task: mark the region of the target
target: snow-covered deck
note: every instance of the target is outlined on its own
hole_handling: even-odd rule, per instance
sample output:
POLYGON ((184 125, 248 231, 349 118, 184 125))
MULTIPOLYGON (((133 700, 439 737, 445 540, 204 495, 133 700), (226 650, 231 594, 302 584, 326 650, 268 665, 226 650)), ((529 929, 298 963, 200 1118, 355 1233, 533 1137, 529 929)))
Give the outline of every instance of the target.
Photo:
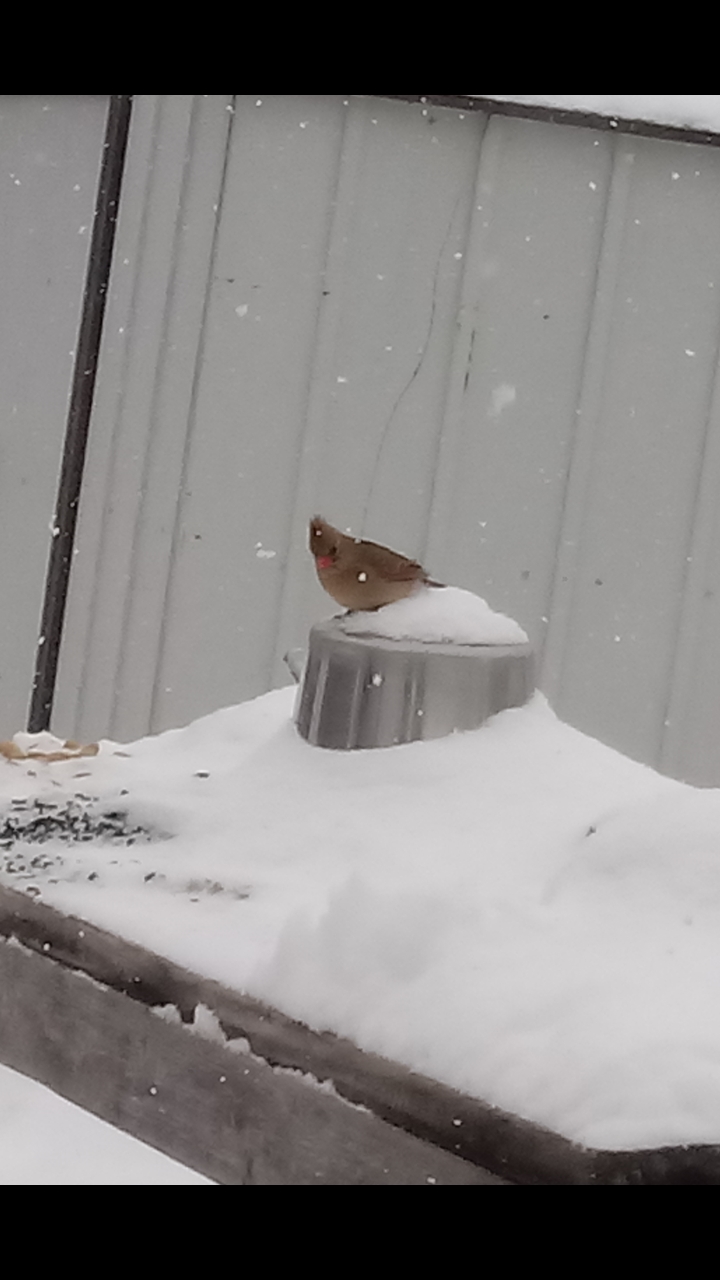
POLYGON ((97 811, 127 813, 129 823, 170 837, 144 843, 106 837, 79 843, 16 844, 0 857, 1 879, 30 897, 103 927, 192 971, 267 1003, 317 1031, 331 1030, 361 1047, 594 1148, 625 1148, 719 1142, 720 1059, 718 911, 720 907, 720 795, 667 780, 559 723, 540 696, 527 708, 502 714, 478 732, 393 750, 345 755, 315 750, 299 740, 292 722, 294 690, 282 690, 177 731, 121 748, 105 742, 96 758, 46 764, 34 760, 3 764, 0 785, 13 821, 25 821, 36 799, 60 809, 75 792, 90 798, 97 811))

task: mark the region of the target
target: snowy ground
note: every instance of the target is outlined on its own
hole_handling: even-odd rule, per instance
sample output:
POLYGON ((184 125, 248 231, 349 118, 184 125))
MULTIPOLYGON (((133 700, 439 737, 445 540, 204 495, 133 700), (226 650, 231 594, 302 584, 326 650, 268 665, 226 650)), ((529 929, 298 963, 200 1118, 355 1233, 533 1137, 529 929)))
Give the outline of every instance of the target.
POLYGON ((204 1178, 91 1116, 26 1078, 0 1067, 0 1185, 11 1186, 45 1185, 117 1185, 150 1186, 213 1185, 204 1178))
POLYGON ((481 95, 508 101, 555 106, 584 110, 604 115, 684 126, 720 133, 720 95, 481 95))
POLYGON ((330 1028, 360 1045, 591 1145, 622 1148, 720 1140, 720 793, 700 792, 660 777, 559 723, 540 695, 529 707, 503 714, 476 732, 442 741, 358 754, 327 753, 301 742, 292 723, 294 690, 283 690, 170 733, 122 749, 105 742, 97 758, 0 761, 0 800, 8 822, 0 846, 0 873, 8 883, 161 952, 190 968, 266 1000, 317 1029, 330 1028), (86 843, 11 846, 10 827, 36 823, 38 799, 62 814, 77 794, 86 843), (141 823, 166 837, 144 843, 129 833, 141 823))

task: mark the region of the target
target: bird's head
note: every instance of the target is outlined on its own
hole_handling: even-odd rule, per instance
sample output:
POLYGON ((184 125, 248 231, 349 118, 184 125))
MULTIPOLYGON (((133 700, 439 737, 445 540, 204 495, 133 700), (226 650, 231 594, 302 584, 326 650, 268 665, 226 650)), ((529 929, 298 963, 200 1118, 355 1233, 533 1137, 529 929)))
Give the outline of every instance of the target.
POLYGON ((319 569, 328 569, 334 567, 337 560, 340 544, 340 533, 321 518, 316 515, 310 523, 310 549, 316 560, 319 569))

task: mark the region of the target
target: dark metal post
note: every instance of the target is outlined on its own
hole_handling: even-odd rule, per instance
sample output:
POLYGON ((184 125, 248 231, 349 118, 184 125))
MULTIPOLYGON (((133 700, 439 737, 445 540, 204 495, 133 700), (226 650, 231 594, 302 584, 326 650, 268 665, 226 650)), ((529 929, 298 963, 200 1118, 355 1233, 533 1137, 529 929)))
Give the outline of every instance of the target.
POLYGON ((425 108, 440 107, 469 112, 478 111, 490 114, 542 121, 564 125, 702 145, 720 147, 720 134, 686 126, 659 123, 641 119, 605 115, 578 108, 562 107, 467 95, 371 95, 387 99, 421 104, 425 108))
POLYGON ((53 529, 54 533, 48 564, 44 602, 29 715, 29 731, 35 733, 48 729, 51 718, 72 563, 78 512, 115 239, 120 194, 127 148, 132 107, 132 95, 114 95, 110 98, 79 332, 53 529))

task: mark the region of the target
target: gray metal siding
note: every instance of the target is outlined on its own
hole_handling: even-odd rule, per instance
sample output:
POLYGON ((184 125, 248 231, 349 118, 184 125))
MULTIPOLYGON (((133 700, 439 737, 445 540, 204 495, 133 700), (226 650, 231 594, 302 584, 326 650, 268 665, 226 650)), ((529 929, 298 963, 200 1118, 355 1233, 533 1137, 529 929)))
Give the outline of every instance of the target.
POLYGON ((25 726, 29 701, 77 332, 100 162, 107 101, 106 96, 2 95, 0 99, 0 582, 2 586, 2 613, 0 617, 0 738, 25 726))
POLYGON ((80 735, 129 737, 173 725, 283 681, 282 652, 303 640, 310 621, 329 611, 304 549, 306 520, 313 510, 426 559, 432 573, 477 591, 526 625, 542 655, 543 684, 563 717, 633 755, 704 783, 720 783, 720 684, 715 676, 717 499, 720 474, 716 380, 720 326, 720 154, 716 149, 359 96, 242 95, 137 97, 55 723, 80 735))

